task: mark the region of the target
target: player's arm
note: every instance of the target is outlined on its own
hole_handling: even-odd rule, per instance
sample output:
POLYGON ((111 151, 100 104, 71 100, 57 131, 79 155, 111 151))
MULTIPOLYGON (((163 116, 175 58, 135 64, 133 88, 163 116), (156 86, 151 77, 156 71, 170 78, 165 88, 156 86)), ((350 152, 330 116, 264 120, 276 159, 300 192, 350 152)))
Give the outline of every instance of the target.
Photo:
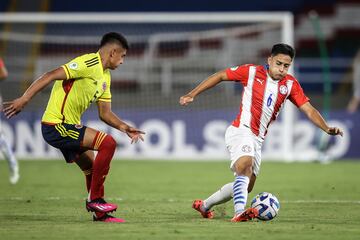
POLYGON ((340 129, 336 127, 332 127, 328 126, 328 125, 317 109, 314 108, 310 103, 311 102, 307 102, 300 106, 300 110, 305 113, 308 118, 318 127, 330 135, 339 135, 343 136, 343 131, 340 129))
POLYGON ((143 142, 144 140, 142 134, 146 133, 138 129, 132 127, 127 124, 119 118, 116 114, 112 112, 111 107, 111 102, 99 101, 97 103, 98 109, 98 113, 101 120, 112 127, 127 134, 131 139, 131 143, 136 143, 140 138, 143 142))
POLYGON ((226 70, 222 70, 210 76, 200 83, 200 84, 187 94, 181 97, 180 98, 179 103, 182 105, 187 105, 192 102, 193 102, 194 98, 201 93, 206 90, 213 87, 222 81, 224 81, 228 80, 228 77, 226 73, 226 70))
POLYGON ((0 57, 0 80, 2 80, 8 77, 8 72, 6 67, 2 59, 0 57))
POLYGON ((19 113, 32 98, 39 92, 55 80, 66 80, 66 74, 63 68, 61 67, 60 67, 56 69, 49 72, 47 72, 33 82, 21 97, 9 102, 4 102, 4 113, 8 119, 19 113))

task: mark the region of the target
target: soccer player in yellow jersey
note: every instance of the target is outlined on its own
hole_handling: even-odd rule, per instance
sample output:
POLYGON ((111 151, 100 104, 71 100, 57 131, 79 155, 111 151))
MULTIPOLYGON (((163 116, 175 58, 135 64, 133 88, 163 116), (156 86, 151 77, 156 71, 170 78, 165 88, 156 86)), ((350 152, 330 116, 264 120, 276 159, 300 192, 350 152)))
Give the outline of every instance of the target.
POLYGON ((118 208, 115 204, 107 203, 104 199, 104 182, 109 170, 111 161, 116 147, 116 143, 112 136, 89 127, 81 125, 81 116, 91 103, 96 102, 100 119, 109 125, 127 134, 133 143, 143 139, 144 132, 128 125, 111 111, 111 98, 110 85, 111 81, 110 70, 114 70, 123 62, 129 47, 126 38, 119 33, 111 32, 103 35, 98 52, 80 56, 56 69, 44 74, 31 85, 20 98, 4 103, 4 112, 8 119, 19 113, 31 99, 35 95, 51 83, 54 83, 47 107, 42 119, 42 134, 47 143, 59 149, 63 154, 67 163, 75 162, 85 174, 87 189, 89 193, 86 203, 86 210, 94 212, 94 221, 113 222, 125 222, 120 218, 114 217, 108 214, 118 208), (93 151, 97 151, 96 158, 93 151))

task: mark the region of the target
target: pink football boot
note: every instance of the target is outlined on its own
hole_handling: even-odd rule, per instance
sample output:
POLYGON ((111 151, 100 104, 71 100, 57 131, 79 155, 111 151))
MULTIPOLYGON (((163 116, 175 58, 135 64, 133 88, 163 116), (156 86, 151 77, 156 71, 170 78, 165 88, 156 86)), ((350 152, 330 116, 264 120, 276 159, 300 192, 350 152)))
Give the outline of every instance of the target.
POLYGON ((104 199, 100 198, 99 198, 91 201, 90 202, 86 201, 86 209, 89 211, 94 212, 107 213, 111 212, 116 211, 117 207, 117 205, 115 204, 107 203, 104 199))
POLYGON ((121 218, 117 218, 107 214, 105 214, 101 217, 95 217, 94 215, 93 219, 94 221, 98 221, 110 223, 124 223, 125 221, 125 220, 121 218))

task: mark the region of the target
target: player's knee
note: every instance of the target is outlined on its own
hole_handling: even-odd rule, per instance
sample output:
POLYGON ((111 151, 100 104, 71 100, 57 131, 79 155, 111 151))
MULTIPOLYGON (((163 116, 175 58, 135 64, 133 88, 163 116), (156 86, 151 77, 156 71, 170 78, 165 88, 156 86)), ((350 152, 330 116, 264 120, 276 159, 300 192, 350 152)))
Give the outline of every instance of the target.
POLYGON ((93 164, 93 161, 91 159, 82 157, 79 157, 75 159, 74 162, 79 166, 82 171, 85 171, 92 168, 93 164))
POLYGON ((236 173, 239 175, 251 175, 253 167, 251 166, 253 165, 252 158, 250 157, 241 157, 236 161, 235 166, 236 173))
POLYGON ((84 168, 80 170, 84 171, 83 172, 85 176, 91 175, 92 173, 92 168, 84 168))

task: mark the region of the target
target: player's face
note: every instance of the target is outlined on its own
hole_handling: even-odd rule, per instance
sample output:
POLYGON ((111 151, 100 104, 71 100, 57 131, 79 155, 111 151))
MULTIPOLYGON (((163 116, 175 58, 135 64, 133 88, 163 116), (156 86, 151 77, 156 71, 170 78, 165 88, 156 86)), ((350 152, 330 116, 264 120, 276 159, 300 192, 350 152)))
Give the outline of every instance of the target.
POLYGON ((282 54, 278 54, 274 56, 270 56, 268 59, 269 69, 269 74, 273 80, 279 80, 286 76, 292 61, 291 57, 288 55, 282 54))
POLYGON ((117 46, 113 48, 110 54, 109 68, 112 70, 116 69, 118 66, 124 62, 127 51, 127 50, 122 47, 117 45, 117 46))

